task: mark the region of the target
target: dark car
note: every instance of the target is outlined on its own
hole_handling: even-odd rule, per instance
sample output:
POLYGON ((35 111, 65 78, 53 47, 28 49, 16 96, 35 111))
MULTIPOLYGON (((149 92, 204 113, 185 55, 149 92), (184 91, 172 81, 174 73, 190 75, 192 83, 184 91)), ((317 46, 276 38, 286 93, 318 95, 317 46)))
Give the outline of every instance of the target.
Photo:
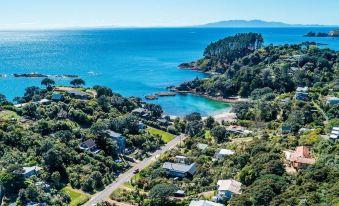
POLYGON ((139 173, 141 171, 138 169, 136 169, 132 172, 135 174, 139 173))

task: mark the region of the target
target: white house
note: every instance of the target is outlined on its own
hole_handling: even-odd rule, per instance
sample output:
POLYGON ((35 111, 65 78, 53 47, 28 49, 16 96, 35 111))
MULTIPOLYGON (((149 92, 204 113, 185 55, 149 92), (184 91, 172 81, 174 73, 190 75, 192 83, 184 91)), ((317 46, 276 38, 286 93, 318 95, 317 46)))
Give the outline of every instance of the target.
POLYGON ((241 183, 233 179, 229 179, 225 180, 219 180, 217 183, 218 188, 217 199, 221 199, 225 197, 230 199, 233 194, 241 194, 241 183))
POLYGON ((227 156, 233 155, 235 152, 235 151, 227 149, 221 149, 215 153, 215 157, 218 159, 223 159, 227 156))
POLYGON ((333 127, 330 135, 330 139, 336 140, 339 136, 339 127, 333 127))
POLYGON ((199 201, 192 200, 189 205, 190 206, 224 206, 224 204, 218 203, 213 202, 205 200, 197 200, 199 201))
POLYGON ((33 166, 31 167, 23 167, 22 170, 14 171, 14 173, 23 175, 24 178, 28 178, 32 176, 37 175, 38 173, 42 168, 38 166, 33 166))

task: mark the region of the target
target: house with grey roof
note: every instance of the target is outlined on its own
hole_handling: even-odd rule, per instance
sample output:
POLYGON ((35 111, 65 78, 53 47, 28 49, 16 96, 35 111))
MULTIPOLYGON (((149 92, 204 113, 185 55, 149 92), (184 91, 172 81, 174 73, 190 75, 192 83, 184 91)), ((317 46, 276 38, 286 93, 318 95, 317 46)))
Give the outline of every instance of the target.
POLYGON ((196 163, 193 163, 189 165, 188 164, 176 163, 169 162, 165 162, 162 167, 164 169, 168 171, 170 176, 179 177, 190 177, 194 175, 197 172, 196 163))
POLYGON ((88 151, 94 154, 98 153, 100 150, 97 146, 93 139, 89 139, 85 141, 80 144, 80 149, 85 150, 83 151, 88 151))
POLYGON ((67 93, 73 98, 85 100, 89 99, 90 95, 85 92, 84 92, 77 90, 73 89, 75 90, 68 90, 67 93))
POLYGON ((235 151, 227 149, 222 149, 218 150, 215 154, 215 158, 219 159, 223 159, 227 156, 230 156, 234 154, 235 152, 235 151))
POLYGON ((207 144, 199 143, 198 142, 197 147, 198 149, 203 151, 208 148, 208 145, 207 144))
POLYGON ((106 130, 106 132, 112 139, 112 140, 116 142, 118 146, 118 149, 119 153, 123 154, 125 150, 126 146, 126 138, 121 134, 111 130, 106 130))
POLYGON ((233 179, 229 179, 225 180, 218 180, 217 184, 218 190, 217 197, 218 201, 220 199, 226 198, 225 197, 229 199, 234 194, 241 194, 241 188, 242 184, 239 182, 233 179))

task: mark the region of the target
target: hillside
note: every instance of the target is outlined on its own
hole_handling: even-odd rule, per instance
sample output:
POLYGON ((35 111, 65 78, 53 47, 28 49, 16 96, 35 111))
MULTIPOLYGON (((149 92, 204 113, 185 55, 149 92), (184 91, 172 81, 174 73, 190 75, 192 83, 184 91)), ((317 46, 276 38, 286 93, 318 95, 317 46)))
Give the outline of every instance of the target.
POLYGON ((209 28, 218 27, 231 27, 250 28, 256 28, 275 27, 317 27, 330 26, 328 25, 322 25, 314 24, 310 25, 300 24, 289 24, 281 22, 267 21, 260 20, 254 19, 256 20, 231 20, 215 22, 210 23, 202 25, 198 25, 197 27, 205 27, 209 28))

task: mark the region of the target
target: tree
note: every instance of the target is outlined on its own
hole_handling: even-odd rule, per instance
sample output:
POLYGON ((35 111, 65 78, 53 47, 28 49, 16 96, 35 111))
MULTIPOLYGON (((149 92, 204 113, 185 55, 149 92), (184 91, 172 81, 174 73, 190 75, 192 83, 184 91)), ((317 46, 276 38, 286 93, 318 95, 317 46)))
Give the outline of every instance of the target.
POLYGON ((200 121, 201 120, 201 116, 200 113, 194 112, 193 113, 186 115, 185 118, 186 121, 200 121))
POLYGON ((32 100, 34 96, 35 98, 33 99, 37 99, 35 100, 39 99, 41 90, 39 89, 41 88, 34 86, 30 86, 32 87, 27 87, 25 90, 24 97, 23 97, 26 103, 27 102, 28 102, 32 100))
POLYGON ((91 178, 93 181, 93 187, 98 190, 99 189, 103 188, 104 186, 104 184, 102 180, 103 180, 103 177, 101 173, 97 171, 96 171, 91 174, 91 178))
POLYGON ((0 94, 0 106, 9 105, 10 103, 6 98, 6 96, 2 94, 0 94))
POLYGON ((49 78, 45 78, 41 81, 41 85, 43 85, 47 87, 48 88, 49 88, 56 83, 55 82, 55 81, 49 78))
POLYGON ((186 124, 185 133, 191 136, 194 136, 198 134, 202 131, 203 127, 203 125, 202 121, 191 121, 186 124))
POLYGON ((79 87, 83 85, 85 85, 85 81, 79 78, 75 79, 74 79, 69 83, 71 84, 75 87, 79 87))
POLYGON ((163 112, 163 111, 160 105, 152 104, 147 104, 146 103, 145 108, 151 112, 153 117, 156 118, 162 117, 161 116, 163 112))
POLYGON ((52 148, 53 149, 48 150, 46 154, 44 156, 44 164, 48 171, 50 172, 59 171, 63 171, 64 165, 63 166, 63 161, 61 155, 56 149, 52 148))
POLYGON ((211 129, 212 129, 215 123, 215 121, 213 117, 209 116, 204 120, 205 126, 206 128, 211 129))
POLYGON ((87 178, 86 177, 82 185, 82 189, 86 192, 90 192, 89 193, 93 192, 94 188, 93 187, 93 179, 90 177, 87 178))
POLYGON ((59 187, 60 183, 61 177, 60 173, 57 171, 56 171, 52 173, 51 178, 52 181, 56 187, 59 187))
POLYGON ((160 199, 161 201, 161 202, 165 203, 169 197, 173 195, 177 190, 178 189, 175 185, 163 184, 158 184, 153 187, 152 188, 149 193, 149 197, 153 199, 160 199))
POLYGON ((216 142, 220 143, 226 141, 227 139, 227 129, 226 131, 225 127, 221 126, 218 126, 214 127, 211 131, 211 135, 215 138, 216 142))
POLYGON ((104 86, 99 86, 97 85, 92 88, 95 89, 97 93, 97 98, 98 98, 102 96, 112 96, 113 94, 112 89, 109 88, 104 86))

